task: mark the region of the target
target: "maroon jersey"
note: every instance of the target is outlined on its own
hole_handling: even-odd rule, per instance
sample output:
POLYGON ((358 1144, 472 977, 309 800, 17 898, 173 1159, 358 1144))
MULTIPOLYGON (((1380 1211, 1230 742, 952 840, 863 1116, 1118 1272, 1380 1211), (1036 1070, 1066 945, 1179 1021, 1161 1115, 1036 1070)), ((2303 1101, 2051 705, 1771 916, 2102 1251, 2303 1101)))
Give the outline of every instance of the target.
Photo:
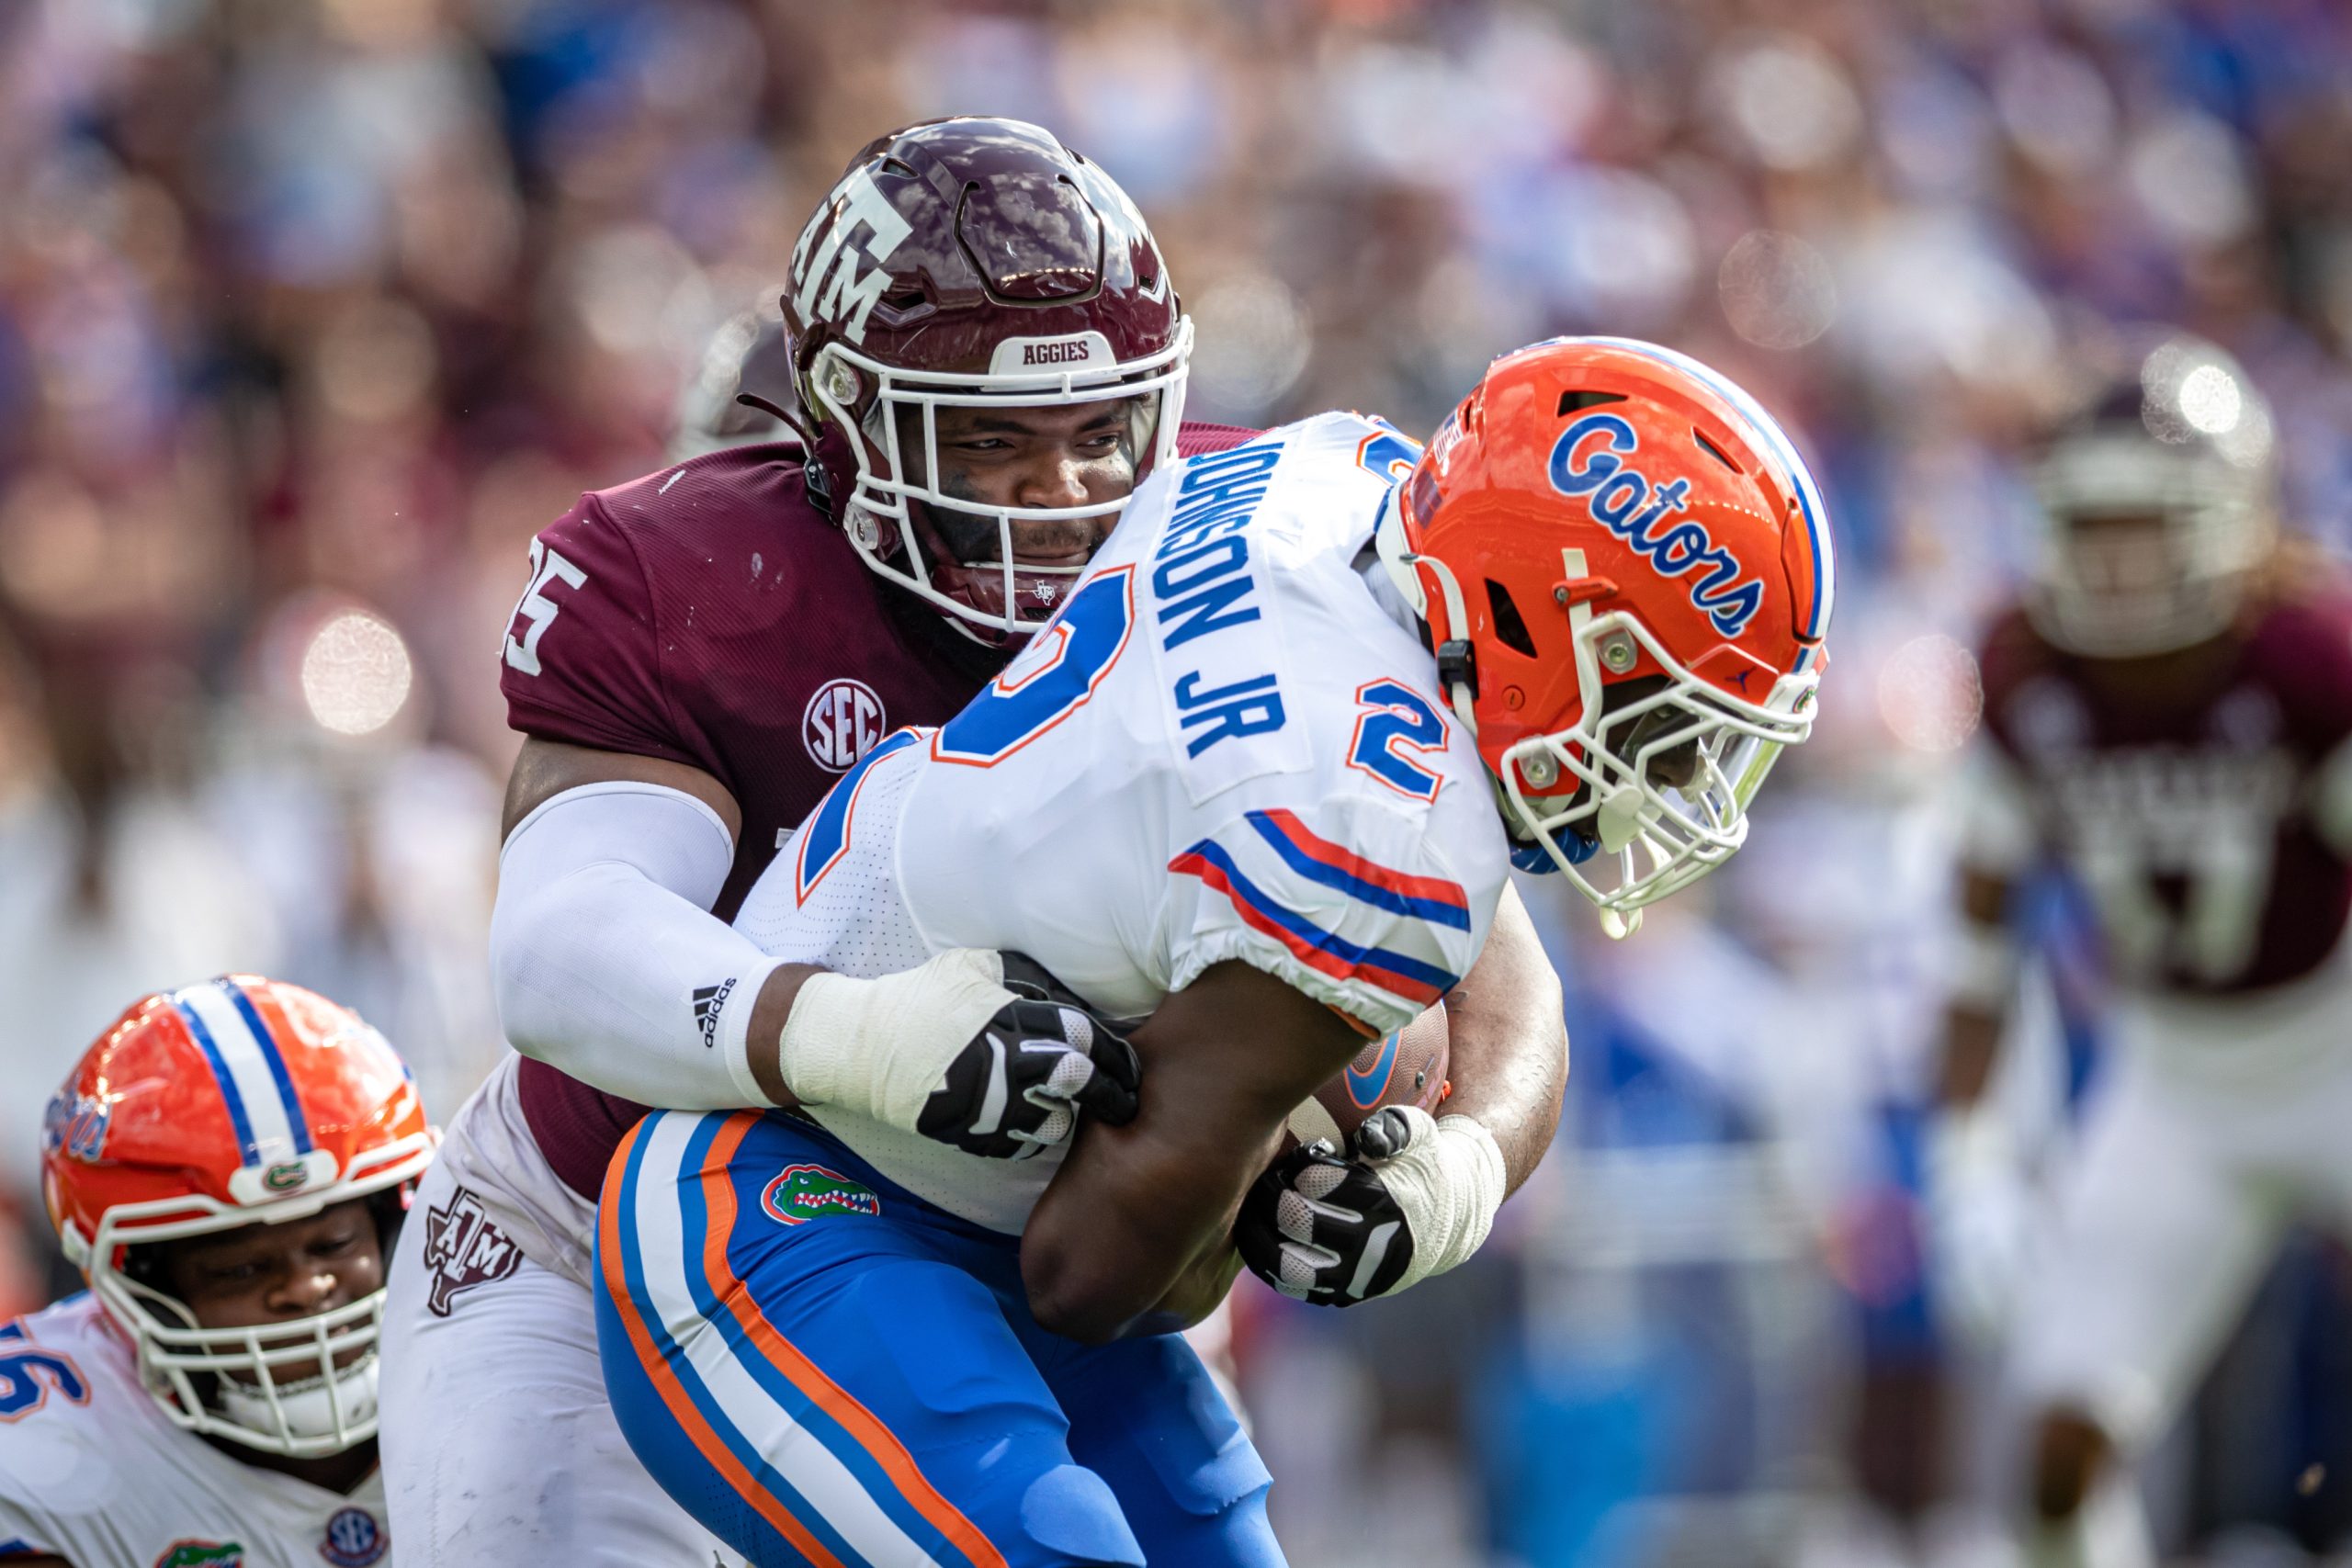
POLYGON ((1989 635, 1982 663, 1986 722, 2028 821, 2090 892, 2117 971, 2134 982, 2188 993, 2236 993, 2290 980, 2316 969, 2337 945, 2352 906, 2352 869, 2321 825, 2346 787, 2352 729, 2352 601, 2332 584, 2324 596, 2271 605, 2245 635, 2159 681, 2059 651, 2012 610, 1989 635))
MULTIPOLYGON (((882 581, 807 494, 799 447, 785 442, 724 448, 605 491, 592 492, 532 542, 532 575, 504 641, 502 683, 513 728, 550 740, 673 761, 710 773, 741 807, 735 862, 713 912, 729 919, 779 847, 840 775, 893 728, 944 724, 1000 667, 1002 656, 957 633, 941 614, 882 581)), ((613 1149, 647 1108, 589 1088, 540 1061, 520 1063, 520 1102, 536 1140, 565 1184, 593 1200, 613 1149)), ((1256 434, 1232 427, 1182 426, 1180 454, 1221 450, 1256 434)))

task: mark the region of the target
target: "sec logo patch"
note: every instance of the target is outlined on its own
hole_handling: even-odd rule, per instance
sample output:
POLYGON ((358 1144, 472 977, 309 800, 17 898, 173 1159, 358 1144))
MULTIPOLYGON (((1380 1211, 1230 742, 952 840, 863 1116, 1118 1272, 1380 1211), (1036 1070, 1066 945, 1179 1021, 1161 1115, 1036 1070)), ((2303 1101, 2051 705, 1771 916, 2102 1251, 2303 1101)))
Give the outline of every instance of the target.
POLYGON ((872 688, 855 679, 839 678, 823 684, 811 697, 802 717, 804 742, 810 757, 820 767, 831 773, 844 773, 884 737, 888 727, 883 703, 872 688))
POLYGON ((358 1507, 346 1507, 337 1512, 328 1523, 319 1555, 337 1568, 368 1568, 382 1560, 389 1546, 388 1534, 370 1513, 358 1507))

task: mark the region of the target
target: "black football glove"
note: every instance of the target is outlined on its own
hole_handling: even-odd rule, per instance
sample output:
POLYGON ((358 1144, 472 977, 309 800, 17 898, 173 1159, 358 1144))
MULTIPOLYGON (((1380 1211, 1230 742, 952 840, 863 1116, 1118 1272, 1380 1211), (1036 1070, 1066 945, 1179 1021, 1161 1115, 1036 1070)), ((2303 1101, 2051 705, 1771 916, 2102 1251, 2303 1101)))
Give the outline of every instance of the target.
POLYGON ((1319 1140, 1295 1149, 1272 1165, 1245 1197, 1233 1235, 1245 1266, 1268 1284, 1296 1300, 1343 1307, 1379 1296, 1394 1287, 1410 1267, 1414 1242, 1405 1214, 1387 1190, 1374 1162, 1400 1154, 1410 1140, 1410 1125, 1401 1114, 1384 1110, 1364 1121, 1350 1141, 1356 1158, 1342 1158, 1331 1144, 1319 1140))
POLYGON ((1120 1028, 1088 1006, 1036 963, 1019 953, 1005 953, 1003 984, 1015 996, 949 1066, 941 1087, 929 1095, 917 1122, 921 1134, 984 1157, 1024 1159, 1066 1141, 1081 1111, 1114 1125, 1128 1122, 1136 1114, 1140 1068, 1136 1053, 1120 1028))

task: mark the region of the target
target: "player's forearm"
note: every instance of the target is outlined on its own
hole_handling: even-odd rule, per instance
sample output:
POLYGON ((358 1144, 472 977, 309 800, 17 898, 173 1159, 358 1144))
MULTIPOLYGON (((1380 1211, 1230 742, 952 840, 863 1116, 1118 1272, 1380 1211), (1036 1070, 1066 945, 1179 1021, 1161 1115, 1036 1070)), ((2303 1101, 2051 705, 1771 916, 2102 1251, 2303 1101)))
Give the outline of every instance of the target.
POLYGON ((1954 1002, 1946 1010, 1942 1048, 1936 1087, 1937 1103, 1943 1109, 1962 1111, 1981 1101, 1997 1064, 2002 1021, 2001 1016, 1974 1004, 1954 1002))
POLYGON ((1125 1337, 1182 1332, 1205 1320, 1225 1299, 1242 1267, 1241 1258, 1228 1238, 1221 1237, 1182 1273, 1169 1292, 1152 1308, 1130 1325, 1125 1337))
POLYGON ((1158 1328, 1143 1319, 1170 1300, 1209 1255, 1223 1248, 1248 1182, 1272 1155, 1280 1122, 1269 1118, 1263 1137, 1228 1151, 1162 1146, 1151 1128, 1085 1125, 1078 1147, 1030 1218, 1022 1241, 1022 1270, 1032 1314, 1047 1330, 1092 1344, 1158 1328))
POLYGON ((1031 1308, 1040 1323, 1055 1332, 1094 1343, 1118 1337, 1165 1297, 1194 1263, 1230 1235, 1244 1193, 1273 1156, 1284 1118, 1316 1086, 1341 1069, 1360 1043, 1351 1029, 1321 1004, 1245 962, 1215 964, 1190 986, 1170 997, 1133 1039, 1144 1066, 1140 1112, 1125 1127, 1089 1122, 1023 1229, 1022 1268, 1031 1308))
POLYGON ((644 1103, 689 1111, 790 1102, 774 1064, 775 1041, 806 966, 784 966, 706 909, 731 865, 732 846, 721 825, 687 795, 650 784, 610 784, 569 791, 540 807, 507 840, 491 936, 492 971, 502 1025, 517 1049, 597 1088, 644 1103))
POLYGON ((1503 1155, 1507 1191, 1516 1190, 1541 1162, 1557 1128, 1569 1063, 1561 985, 1515 890, 1506 887, 1486 948, 1446 1002, 1452 1092, 1443 1113, 1471 1115, 1494 1137, 1503 1155))

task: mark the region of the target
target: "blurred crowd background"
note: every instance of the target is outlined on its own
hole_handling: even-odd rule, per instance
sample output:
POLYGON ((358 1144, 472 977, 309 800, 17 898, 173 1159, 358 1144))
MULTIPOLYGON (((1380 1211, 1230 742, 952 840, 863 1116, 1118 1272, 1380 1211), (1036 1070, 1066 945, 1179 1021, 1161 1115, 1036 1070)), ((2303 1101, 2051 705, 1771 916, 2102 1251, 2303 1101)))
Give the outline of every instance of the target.
MULTIPOLYGON (((2175 320, 2234 351, 2279 411, 2292 525, 2340 549, 2352 517, 2352 7, 2331 0, 21 0, 0 8, 0 1315, 64 1288, 32 1191, 40 1106, 77 1052, 134 995, 232 967, 266 971, 357 1005, 401 1045, 445 1117, 500 1051, 481 961, 508 734, 494 658, 532 536, 576 495, 657 465, 716 330, 773 302, 798 225, 854 149, 893 124, 959 110, 1033 118, 1109 167, 1151 219, 1200 329, 1190 412, 1254 424, 1344 405, 1426 432, 1496 352, 1561 331, 1654 336, 1727 370, 1796 428, 1833 500, 1845 588, 1819 739, 1781 770, 1744 856, 1614 948, 1549 888, 1528 887, 1570 987, 1576 1067, 1564 1142, 1479 1264, 1374 1311, 1333 1315, 1252 1295, 1237 1341, 1294 1562, 1316 1565, 1987 1562, 1983 1505, 2008 1473, 1966 1353, 1938 1332, 1912 1201, 1949 867, 1947 779, 1977 716, 1969 641, 2023 556, 2018 414, 2084 315, 2175 320)), ((2352 1517, 2343 1257, 2319 1238, 2295 1247, 2195 1413, 2156 1461, 2160 1539, 2211 1562, 2300 1561, 2352 1517)), ((2053 939, 2028 1111, 2056 1127, 2098 1048, 2097 965, 2053 939)))

